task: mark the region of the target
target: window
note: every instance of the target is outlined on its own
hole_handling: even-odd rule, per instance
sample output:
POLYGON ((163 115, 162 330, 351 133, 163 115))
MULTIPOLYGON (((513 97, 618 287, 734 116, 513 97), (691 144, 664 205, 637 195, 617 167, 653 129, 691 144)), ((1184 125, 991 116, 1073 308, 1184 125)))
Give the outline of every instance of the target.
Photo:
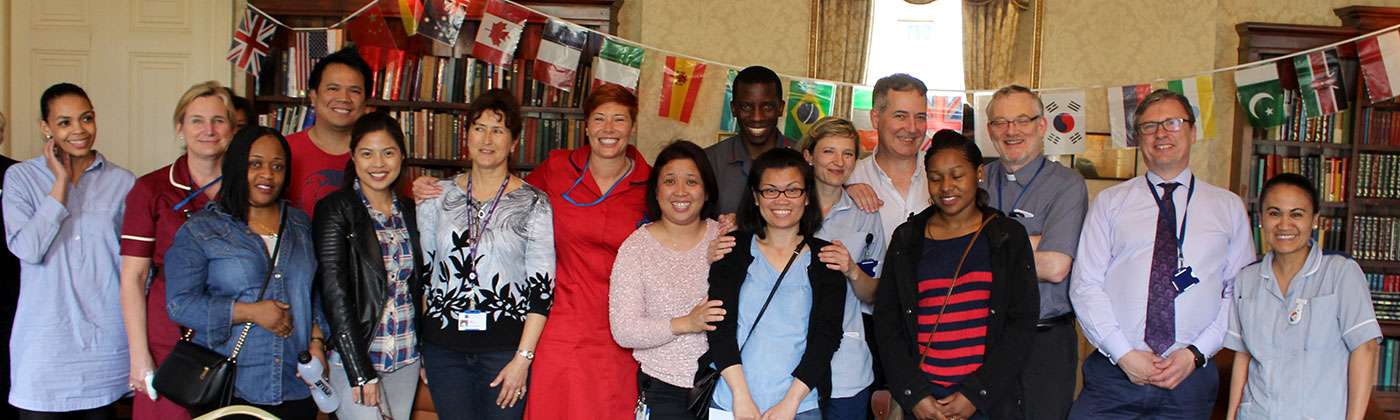
POLYGON ((930 89, 963 91, 965 85, 964 80, 962 20, 962 0, 943 0, 924 5, 911 4, 901 0, 875 0, 872 16, 872 26, 865 84, 872 85, 880 78, 895 73, 907 73, 923 81, 930 89))

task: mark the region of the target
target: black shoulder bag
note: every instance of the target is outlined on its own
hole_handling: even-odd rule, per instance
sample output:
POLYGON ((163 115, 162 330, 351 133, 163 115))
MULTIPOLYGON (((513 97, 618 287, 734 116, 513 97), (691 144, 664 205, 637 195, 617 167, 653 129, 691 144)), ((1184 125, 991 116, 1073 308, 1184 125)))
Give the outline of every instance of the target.
MULTIPOLYGON (((226 357, 215 351, 190 341, 194 331, 187 328, 182 338, 155 371, 153 385, 160 395, 188 409, 201 410, 226 406, 231 403, 235 391, 236 359, 253 324, 249 321, 240 335, 231 355, 226 357)), ((283 209, 277 238, 262 289, 259 293, 257 301, 261 301, 271 278, 279 254, 286 222, 285 209, 283 209)))
MULTIPOLYGON (((708 364, 702 364, 695 378, 694 387, 689 390, 687 410, 698 420, 708 420, 710 404, 721 373, 708 364)), ((785 276, 805 245, 805 240, 796 249, 784 267, 755 319, 752 327, 746 337, 744 347, 748 344, 761 319, 785 276)), ((742 354, 743 346, 739 350, 742 354)))

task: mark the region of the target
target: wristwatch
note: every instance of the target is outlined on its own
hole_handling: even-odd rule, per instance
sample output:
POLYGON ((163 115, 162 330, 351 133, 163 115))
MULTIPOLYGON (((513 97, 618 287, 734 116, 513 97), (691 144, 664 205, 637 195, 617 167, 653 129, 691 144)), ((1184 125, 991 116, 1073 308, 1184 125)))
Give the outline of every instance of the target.
POLYGON ((1207 360, 1203 354, 1199 350, 1195 345, 1188 345, 1187 349, 1191 351, 1194 357, 1195 365, 1196 368, 1201 368, 1205 367, 1207 360))
POLYGON ((533 360, 535 353, 532 351, 522 349, 518 349, 516 353, 521 356, 528 360, 533 360))

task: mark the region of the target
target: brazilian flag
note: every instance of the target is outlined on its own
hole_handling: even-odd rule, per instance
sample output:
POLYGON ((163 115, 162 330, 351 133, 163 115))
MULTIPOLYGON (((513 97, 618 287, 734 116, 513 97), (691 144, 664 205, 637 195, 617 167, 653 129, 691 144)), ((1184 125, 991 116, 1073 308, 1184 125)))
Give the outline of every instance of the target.
POLYGON ((787 101, 786 122, 784 133, 787 137, 800 139, 812 124, 832 113, 835 89, 834 85, 808 81, 794 80, 790 82, 787 101))

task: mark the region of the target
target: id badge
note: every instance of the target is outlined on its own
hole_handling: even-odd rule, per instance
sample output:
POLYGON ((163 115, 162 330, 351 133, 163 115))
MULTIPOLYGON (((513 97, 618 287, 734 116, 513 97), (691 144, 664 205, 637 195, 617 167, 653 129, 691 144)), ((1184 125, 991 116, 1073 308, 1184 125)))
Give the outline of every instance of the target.
POLYGON ((1192 273, 1192 268, 1189 266, 1182 268, 1173 276, 1171 281, 1178 295, 1184 292, 1199 283, 1199 280, 1192 273))
POLYGON ((866 259, 862 260, 857 263, 859 268, 868 275, 872 277, 876 277, 874 271, 876 266, 878 265, 878 261, 871 259, 866 259))
POLYGON ((1300 298, 1295 300, 1294 307, 1290 313, 1288 319, 1289 325, 1295 325, 1302 321, 1304 309, 1308 301, 1305 299, 1300 298))
POLYGON ((486 331, 487 327, 487 318, 485 312, 474 310, 470 310, 459 313, 457 326, 459 331, 486 331))

